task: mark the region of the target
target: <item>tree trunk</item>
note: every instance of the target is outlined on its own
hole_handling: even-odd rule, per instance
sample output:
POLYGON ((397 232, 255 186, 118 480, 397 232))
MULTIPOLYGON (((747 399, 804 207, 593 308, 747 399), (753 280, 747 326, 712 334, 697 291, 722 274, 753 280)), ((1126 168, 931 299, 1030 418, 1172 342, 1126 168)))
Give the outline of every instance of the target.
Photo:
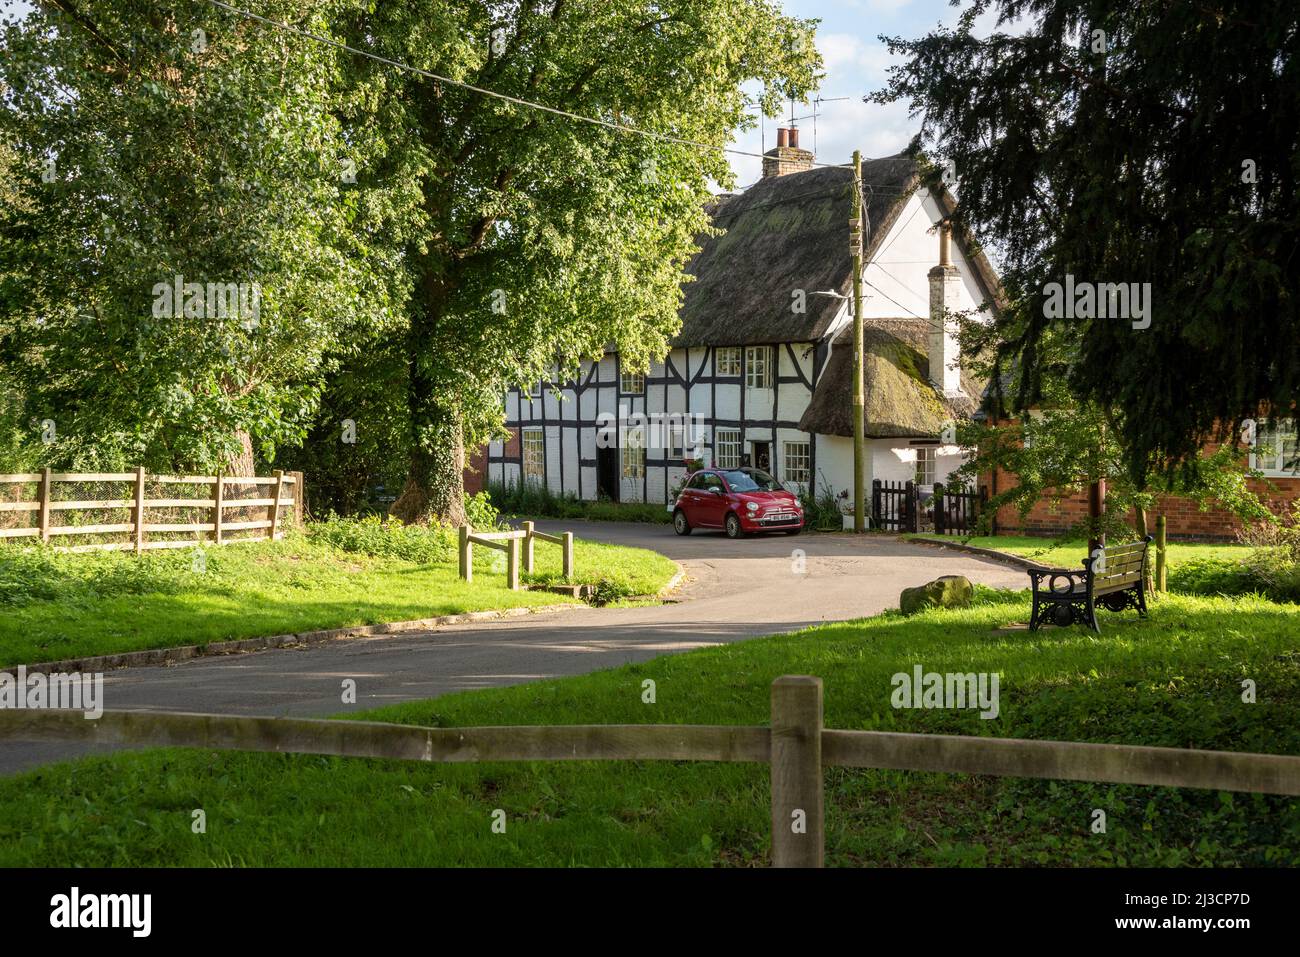
POLYGON ((223 467, 224 474, 235 476, 255 476, 255 467, 251 436, 247 431, 240 430, 236 435, 240 444, 240 450, 228 458, 223 467))
POLYGON ((442 523, 458 527, 465 524, 463 473, 465 460, 460 415, 442 408, 436 402, 422 415, 427 426, 417 429, 417 438, 411 450, 409 475, 401 494, 390 508, 390 513, 408 524, 442 523))
POLYGON ((465 524, 463 473, 465 462, 462 421, 453 385, 458 372, 448 367, 449 343, 442 342, 439 335, 449 289, 445 275, 433 264, 428 264, 423 278, 424 308, 412 318, 406 342, 409 359, 408 407, 412 429, 408 478, 401 494, 390 508, 390 514, 409 524, 441 523, 457 527, 465 524))

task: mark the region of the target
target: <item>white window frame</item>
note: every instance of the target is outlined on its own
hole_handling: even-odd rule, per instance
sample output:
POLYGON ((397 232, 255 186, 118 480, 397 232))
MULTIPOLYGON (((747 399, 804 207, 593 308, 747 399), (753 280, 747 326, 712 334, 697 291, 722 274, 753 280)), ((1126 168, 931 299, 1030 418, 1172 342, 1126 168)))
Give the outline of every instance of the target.
POLYGON ((774 350, 769 346, 751 346, 745 348, 745 379, 746 387, 750 389, 771 389, 773 384, 773 368, 774 350))
POLYGON ((811 481, 811 442, 803 440, 785 440, 782 446, 782 477, 783 481, 808 487, 811 481), (801 466, 794 464, 802 462, 801 466))
POLYGON ((722 469, 734 469, 740 467, 743 447, 742 432, 738 429, 730 429, 714 428, 714 467, 722 469))
MULTIPOLYGON (((1300 478, 1300 460, 1293 469, 1285 469, 1286 451, 1285 444, 1277 442, 1270 437, 1275 434, 1274 423, 1280 424, 1285 432, 1295 437, 1298 431, 1296 419, 1284 418, 1270 421, 1263 418, 1257 422, 1250 460, 1250 466, 1267 476, 1280 477, 1300 478)), ((1292 447, 1292 460, 1300 459, 1300 441, 1294 441, 1292 447)))
POLYGON ((639 427, 627 430, 624 435, 624 440, 620 449, 620 461, 621 475, 623 479, 644 479, 646 471, 646 457, 644 428, 639 427))
POLYGON ((619 388, 620 394, 629 395, 645 395, 645 374, 638 372, 630 372, 620 367, 620 375, 619 388))
POLYGON ((720 347, 715 350, 715 375, 721 377, 728 377, 739 378, 742 372, 742 352, 740 347, 720 347))
POLYGON ((545 433, 543 428, 523 428, 521 432, 520 440, 521 444, 521 473, 525 483, 536 483, 541 484, 545 482, 545 433), (530 459, 535 465, 535 469, 530 469, 530 459), (530 439, 536 439, 535 443, 530 443, 530 439))
POLYGON ((926 487, 932 487, 937 479, 937 446, 916 446, 915 450, 916 454, 914 476, 914 481, 917 486, 926 487))

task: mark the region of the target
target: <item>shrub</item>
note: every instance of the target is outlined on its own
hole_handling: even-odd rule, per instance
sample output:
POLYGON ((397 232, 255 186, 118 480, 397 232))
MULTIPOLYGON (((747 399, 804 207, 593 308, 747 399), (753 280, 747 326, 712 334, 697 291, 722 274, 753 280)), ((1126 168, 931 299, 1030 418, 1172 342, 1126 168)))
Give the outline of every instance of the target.
POLYGON ((306 527, 309 540, 345 551, 379 557, 395 558, 421 564, 453 562, 457 560, 458 537, 451 527, 407 525, 392 517, 369 516, 357 518, 346 518, 332 514, 325 520, 312 523, 306 527))
POLYGON ((843 529, 843 506, 847 500, 847 493, 838 496, 828 483, 823 482, 821 490, 815 494, 801 490, 799 497, 804 511, 806 527, 821 531, 838 531, 843 529))
POLYGON ((579 499, 571 493, 557 495, 544 485, 527 483, 506 485, 499 483, 490 483, 487 489, 491 504, 502 513, 521 516, 604 521, 627 521, 657 523, 666 523, 671 519, 664 506, 650 503, 617 503, 606 500, 588 501, 579 499))

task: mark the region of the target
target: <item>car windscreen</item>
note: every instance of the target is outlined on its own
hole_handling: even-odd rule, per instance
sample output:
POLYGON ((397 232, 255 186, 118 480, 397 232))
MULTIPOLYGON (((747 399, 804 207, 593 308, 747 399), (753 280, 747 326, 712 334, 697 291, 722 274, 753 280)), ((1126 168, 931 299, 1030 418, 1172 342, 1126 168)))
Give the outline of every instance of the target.
POLYGON ((767 473, 759 470, 750 471, 727 471, 722 473, 732 492, 775 491, 783 490, 781 484, 773 477, 767 473))

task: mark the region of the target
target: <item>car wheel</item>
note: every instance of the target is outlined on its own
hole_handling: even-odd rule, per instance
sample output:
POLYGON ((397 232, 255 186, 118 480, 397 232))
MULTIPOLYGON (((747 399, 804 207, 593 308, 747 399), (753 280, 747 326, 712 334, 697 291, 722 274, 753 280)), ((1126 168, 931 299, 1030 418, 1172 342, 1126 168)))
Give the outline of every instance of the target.
POLYGON ((725 520, 725 531, 728 538, 735 539, 743 538, 743 530, 738 516, 734 513, 728 513, 725 520))
POLYGON ((679 509, 674 513, 673 520, 673 526, 675 531, 678 535, 685 536, 690 534, 692 529, 683 511, 679 509))

